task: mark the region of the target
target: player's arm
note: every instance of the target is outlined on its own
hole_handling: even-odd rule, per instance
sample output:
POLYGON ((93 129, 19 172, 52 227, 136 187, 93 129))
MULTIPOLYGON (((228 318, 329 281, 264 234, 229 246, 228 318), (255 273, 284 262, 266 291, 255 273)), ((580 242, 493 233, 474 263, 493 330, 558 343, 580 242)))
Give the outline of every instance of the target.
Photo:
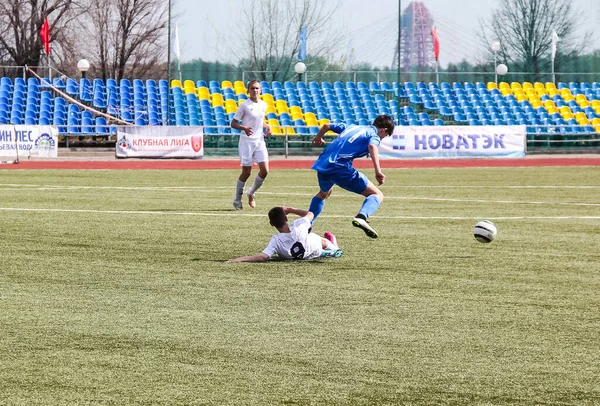
POLYGON ((331 126, 330 123, 325 123, 319 130, 317 134, 315 136, 312 142, 312 145, 316 146, 320 146, 324 144, 323 136, 329 131, 331 126))
POLYGON ((262 253, 251 256, 246 256, 233 259, 226 261, 229 262, 233 262, 231 263, 238 262, 267 262, 270 258, 267 254, 263 253, 262 253))
POLYGON ((314 214, 308 210, 295 208, 291 207, 283 207, 284 212, 287 214, 294 214, 300 216, 298 217, 303 217, 307 219, 308 221, 312 221, 314 217, 314 214))
POLYGON ((233 118, 231 122, 231 127, 245 133, 247 136, 251 136, 253 133, 252 127, 242 125, 237 118, 233 118))
POLYGON ((271 127, 267 122, 267 121, 266 117, 263 122, 263 126, 264 132, 266 136, 270 136, 272 132, 271 127))
POLYGON ((385 180, 385 176, 382 172, 381 170, 378 152, 378 148, 377 146, 373 144, 369 144, 368 149, 375 171, 376 179, 379 185, 383 184, 385 180))

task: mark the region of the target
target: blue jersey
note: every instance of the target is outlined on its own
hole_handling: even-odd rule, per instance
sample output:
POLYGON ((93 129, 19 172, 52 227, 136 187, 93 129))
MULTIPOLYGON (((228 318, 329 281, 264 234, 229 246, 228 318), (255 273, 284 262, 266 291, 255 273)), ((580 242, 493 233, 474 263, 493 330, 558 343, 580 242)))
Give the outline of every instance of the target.
POLYGON ((325 149, 311 167, 318 172, 327 172, 351 169, 353 160, 364 156, 368 154, 368 146, 372 144, 378 147, 381 140, 377 133, 377 128, 373 126, 347 125, 343 124, 331 124, 329 129, 339 134, 325 149))

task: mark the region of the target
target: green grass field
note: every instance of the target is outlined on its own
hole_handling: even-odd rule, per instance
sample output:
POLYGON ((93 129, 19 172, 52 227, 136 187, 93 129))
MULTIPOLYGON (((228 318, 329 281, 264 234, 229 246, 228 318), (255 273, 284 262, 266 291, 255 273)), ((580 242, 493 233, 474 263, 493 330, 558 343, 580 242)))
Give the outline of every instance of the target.
POLYGON ((267 212, 274 204, 307 208, 316 190, 316 174, 307 170, 275 170, 257 195, 258 208, 235 212, 231 205, 237 171, 104 171, 0 170, 0 226, 2 231, 0 285, 0 404, 13 405, 252 405, 470 405, 600 405, 600 167, 566 167, 562 168, 386 169, 385 200, 371 222, 382 238, 371 240, 350 224, 363 199, 336 188, 315 226, 315 232, 333 231, 344 251, 343 258, 293 262, 274 261, 264 264, 231 264, 226 259, 262 252, 274 230, 268 225, 267 212), (492 244, 478 243, 471 234, 475 223, 483 218, 496 222, 500 233, 492 244))

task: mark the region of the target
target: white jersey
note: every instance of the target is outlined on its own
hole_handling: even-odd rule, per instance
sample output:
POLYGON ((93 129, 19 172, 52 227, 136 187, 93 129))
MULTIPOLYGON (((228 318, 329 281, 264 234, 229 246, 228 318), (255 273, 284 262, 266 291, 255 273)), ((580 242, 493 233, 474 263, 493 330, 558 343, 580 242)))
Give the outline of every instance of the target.
POLYGON ((250 99, 246 99, 239 107, 233 118, 242 122, 242 125, 251 127, 253 130, 253 135, 249 138, 244 131, 240 135, 240 142, 250 141, 255 142, 264 141, 263 130, 263 125, 268 105, 264 101, 259 99, 256 103, 250 99))
POLYGON ((271 258, 275 253, 285 259, 309 259, 320 258, 322 251, 321 237, 314 233, 309 233, 310 223, 305 217, 294 220, 290 225, 290 233, 280 233, 272 237, 268 245, 262 252, 271 258))

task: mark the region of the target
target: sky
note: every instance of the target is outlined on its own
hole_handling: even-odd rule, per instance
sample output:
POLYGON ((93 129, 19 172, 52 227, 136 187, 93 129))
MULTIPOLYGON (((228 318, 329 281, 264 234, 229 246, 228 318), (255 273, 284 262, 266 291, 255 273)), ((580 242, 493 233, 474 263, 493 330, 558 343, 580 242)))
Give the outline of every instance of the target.
MULTIPOLYGON (((236 27, 244 24, 240 6, 246 0, 173 0, 173 21, 178 27, 181 58, 183 62, 200 58, 206 61, 227 61, 228 55, 224 43, 234 44, 237 34, 236 27)), ((342 33, 345 43, 339 45, 340 53, 352 53, 351 60, 355 62, 368 62, 377 67, 391 66, 396 48, 397 32, 398 0, 342 0, 341 6, 336 12, 335 18, 330 22, 342 33)), ((484 48, 475 34, 479 29, 480 20, 489 20, 493 9, 499 4, 499 0, 423 0, 433 18, 440 41, 440 65, 444 66, 448 63, 457 63, 466 58, 485 55, 484 48)), ((575 7, 584 12, 586 17, 581 25, 581 32, 594 30, 600 23, 600 0, 573 0, 575 7)), ((600 49, 600 35, 595 35, 594 48, 600 49)), ((400 0, 403 11, 409 4, 410 0, 400 0)), ((308 42, 308 52, 310 56, 310 36, 308 42)), ((319 0, 326 2, 336 3, 330 0, 319 0)))

